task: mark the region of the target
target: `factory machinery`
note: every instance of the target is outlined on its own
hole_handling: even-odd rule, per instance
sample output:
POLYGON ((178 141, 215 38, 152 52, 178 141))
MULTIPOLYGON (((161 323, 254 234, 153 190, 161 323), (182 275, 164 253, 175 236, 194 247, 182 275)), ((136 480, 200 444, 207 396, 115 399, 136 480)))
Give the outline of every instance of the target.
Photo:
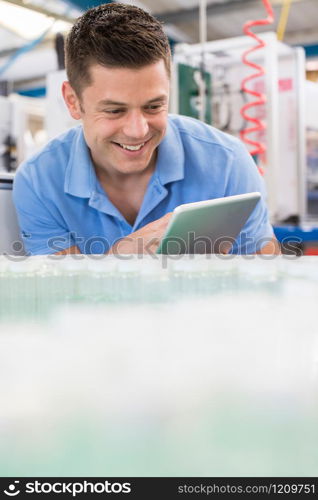
POLYGON ((318 210, 317 206, 318 144, 318 85, 305 80, 305 57, 303 47, 291 47, 277 40, 277 34, 270 32, 258 34, 264 45, 262 49, 249 55, 251 62, 264 70, 264 74, 250 81, 248 85, 254 95, 245 94, 242 89, 242 82, 252 73, 251 68, 242 63, 242 55, 255 44, 249 37, 244 36, 193 45, 179 44, 175 46, 172 94, 172 111, 197 118, 201 117, 208 123, 226 132, 241 138, 243 132, 252 126, 245 120, 242 110, 255 100, 255 95, 264 97, 264 103, 249 109, 249 114, 263 125, 259 130, 248 134, 248 138, 263 146, 264 152, 255 157, 255 161, 264 177, 267 188, 270 214, 278 238, 285 243, 286 252, 291 243, 298 246, 299 254, 303 251, 317 253, 318 247, 318 210))

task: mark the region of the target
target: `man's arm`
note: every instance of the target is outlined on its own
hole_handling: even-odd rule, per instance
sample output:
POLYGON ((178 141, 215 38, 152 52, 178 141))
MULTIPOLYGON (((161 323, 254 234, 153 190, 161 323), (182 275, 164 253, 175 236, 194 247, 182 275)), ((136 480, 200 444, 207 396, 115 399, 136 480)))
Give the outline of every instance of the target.
POLYGON ((33 165, 25 164, 20 166, 15 176, 13 187, 13 199, 16 210, 23 242, 28 255, 43 255, 52 254, 56 251, 59 253, 80 253, 79 249, 74 250, 72 243, 75 243, 69 230, 62 222, 54 211, 53 203, 46 199, 35 185, 39 186, 38 179, 34 180, 33 172, 31 169, 33 165))
MULTIPOLYGON (((106 254, 145 254, 154 254, 165 231, 172 213, 169 213, 164 216, 145 226, 124 238, 121 239, 114 244, 106 254)), ((78 247, 75 245, 63 250, 55 253, 54 255, 81 254, 81 252, 78 247)))
POLYGON ((244 254, 269 253, 271 254, 280 252, 274 236, 272 227, 269 220, 269 215, 266 203, 266 191, 264 179, 259 173, 254 161, 248 151, 245 145, 238 139, 232 138, 232 161, 228 160, 227 180, 224 193, 225 196, 229 196, 254 192, 260 192, 262 196, 239 234, 231 251, 232 254, 244 254))
POLYGON ((76 254, 81 254, 81 252, 77 246, 75 245, 64 250, 54 253, 54 255, 59 255, 76 254))

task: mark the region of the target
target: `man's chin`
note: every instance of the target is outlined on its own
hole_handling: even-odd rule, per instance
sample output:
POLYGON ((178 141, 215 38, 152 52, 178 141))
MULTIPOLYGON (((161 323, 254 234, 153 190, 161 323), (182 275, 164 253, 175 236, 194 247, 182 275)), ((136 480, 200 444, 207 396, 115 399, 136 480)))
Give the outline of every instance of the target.
POLYGON ((155 165, 155 160, 152 155, 150 157, 148 154, 146 158, 133 158, 125 159, 117 157, 113 164, 118 172, 130 174, 128 173, 140 173, 145 171, 148 169, 153 169, 155 165))
POLYGON ((148 164, 143 162, 144 163, 130 162, 125 162, 125 164, 121 164, 120 166, 117 166, 117 171, 122 173, 123 174, 141 173, 147 170, 148 166, 148 164))

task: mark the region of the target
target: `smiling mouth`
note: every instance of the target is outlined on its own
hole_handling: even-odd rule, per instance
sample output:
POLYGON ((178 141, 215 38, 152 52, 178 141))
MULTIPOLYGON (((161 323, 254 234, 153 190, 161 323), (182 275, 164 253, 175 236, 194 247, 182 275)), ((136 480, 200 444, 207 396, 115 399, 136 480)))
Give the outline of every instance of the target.
POLYGON ((146 141, 138 144, 128 144, 115 142, 113 143, 125 150, 132 151, 137 151, 141 150, 144 146, 144 145, 148 143, 150 139, 146 141))
POLYGON ((144 145, 146 143, 142 143, 138 145, 133 145, 119 144, 122 148, 127 150, 134 151, 140 150, 144 145))

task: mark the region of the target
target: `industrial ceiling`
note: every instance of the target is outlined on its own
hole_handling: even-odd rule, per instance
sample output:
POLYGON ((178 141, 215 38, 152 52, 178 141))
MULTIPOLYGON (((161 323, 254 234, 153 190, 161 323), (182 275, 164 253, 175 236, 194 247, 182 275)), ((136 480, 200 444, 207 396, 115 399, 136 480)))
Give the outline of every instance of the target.
MULTIPOLYGON (((103 3, 96 0, 0 0, 0 57, 18 48, 47 29, 49 30, 42 43, 57 31, 67 31, 71 24, 86 8, 103 3), (35 23, 36 28, 31 28, 32 22, 27 20, 32 16, 37 16, 35 23)), ((266 14, 262 0, 207 0, 207 40, 214 40, 242 35, 242 27, 247 20, 265 18, 266 14)), ((169 36, 176 41, 194 43, 199 41, 199 0, 143 0, 142 2, 130 0, 125 2, 143 7, 164 22, 169 36)), ((318 0, 292 0, 290 6, 288 20, 284 37, 284 42, 294 45, 318 44, 318 0)), ((276 30, 282 10, 283 0, 272 0, 272 5, 275 12, 275 22, 269 29, 276 30)))

